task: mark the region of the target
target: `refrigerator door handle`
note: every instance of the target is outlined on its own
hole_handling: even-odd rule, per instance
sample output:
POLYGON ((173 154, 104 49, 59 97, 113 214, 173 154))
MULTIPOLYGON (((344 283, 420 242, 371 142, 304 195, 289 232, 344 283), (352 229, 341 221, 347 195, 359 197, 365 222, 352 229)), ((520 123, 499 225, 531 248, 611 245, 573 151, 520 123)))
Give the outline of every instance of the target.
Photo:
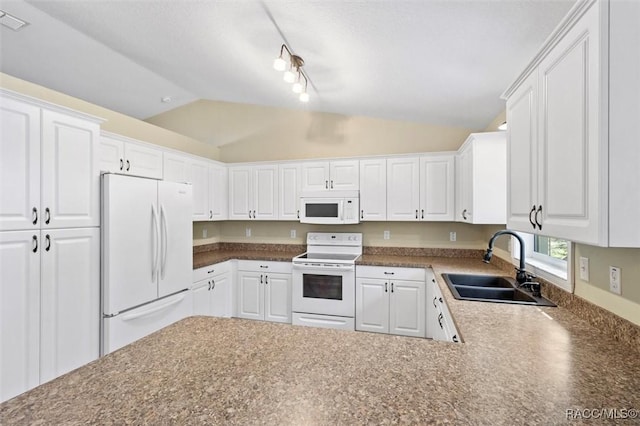
POLYGON ((152 215, 154 231, 152 246, 152 281, 155 281, 157 276, 159 255, 158 245, 158 241, 160 236, 158 216, 154 205, 152 203, 152 215))
POLYGON ((154 307, 150 309, 139 312, 128 314, 123 315, 122 318, 123 321, 128 321, 153 314, 154 313, 165 309, 180 302, 184 299, 185 295, 181 293, 180 297, 172 298, 166 303, 161 304, 154 307))
POLYGON ((162 279, 164 279, 165 275, 166 262, 167 258, 168 246, 168 228, 164 206, 165 205, 161 205, 160 210, 161 236, 161 254, 160 277, 162 279))

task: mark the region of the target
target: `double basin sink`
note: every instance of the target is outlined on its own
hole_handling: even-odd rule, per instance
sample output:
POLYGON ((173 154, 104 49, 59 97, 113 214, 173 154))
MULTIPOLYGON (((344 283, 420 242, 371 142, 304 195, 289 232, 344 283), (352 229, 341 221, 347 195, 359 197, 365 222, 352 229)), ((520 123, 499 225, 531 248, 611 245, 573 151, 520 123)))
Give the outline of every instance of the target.
POLYGON ((516 280, 509 277, 485 275, 449 274, 441 274, 456 299, 503 303, 532 305, 541 306, 557 306, 545 298, 533 296, 530 292, 519 289, 516 280))

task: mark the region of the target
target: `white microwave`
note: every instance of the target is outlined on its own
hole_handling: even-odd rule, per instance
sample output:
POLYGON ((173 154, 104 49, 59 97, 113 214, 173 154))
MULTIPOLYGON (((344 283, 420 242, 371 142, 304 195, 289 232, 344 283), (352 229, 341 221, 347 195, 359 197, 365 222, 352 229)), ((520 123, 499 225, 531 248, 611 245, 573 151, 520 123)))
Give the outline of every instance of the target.
POLYGON ((359 223, 359 191, 333 190, 323 191, 306 192, 301 195, 300 200, 300 222, 312 224, 355 224, 359 223))

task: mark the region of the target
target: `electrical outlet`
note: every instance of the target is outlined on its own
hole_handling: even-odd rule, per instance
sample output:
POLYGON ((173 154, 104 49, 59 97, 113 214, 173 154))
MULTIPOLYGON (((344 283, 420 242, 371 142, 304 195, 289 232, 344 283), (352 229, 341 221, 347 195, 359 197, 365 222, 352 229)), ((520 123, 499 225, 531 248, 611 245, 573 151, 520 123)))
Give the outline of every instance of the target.
POLYGON ((610 291, 616 294, 621 295, 621 268, 613 266, 610 266, 610 291))
POLYGON ((579 264, 580 271, 579 276, 580 274, 580 279, 586 282, 589 282, 589 259, 585 257, 580 257, 579 264))
POLYGON ((207 238, 207 228, 203 228, 202 233, 202 238, 207 238))
POLYGON ((290 232, 290 238, 296 238, 296 236, 297 234, 295 229, 291 229, 290 232))
POLYGON ((246 231, 246 237, 251 237, 251 228, 246 228, 245 233, 246 231))
POLYGON ((457 235, 455 231, 451 231, 449 237, 451 242, 455 242, 457 238, 457 235))
POLYGON ((385 240, 389 240, 390 238, 390 232, 389 230, 385 230, 383 233, 383 239, 385 240))

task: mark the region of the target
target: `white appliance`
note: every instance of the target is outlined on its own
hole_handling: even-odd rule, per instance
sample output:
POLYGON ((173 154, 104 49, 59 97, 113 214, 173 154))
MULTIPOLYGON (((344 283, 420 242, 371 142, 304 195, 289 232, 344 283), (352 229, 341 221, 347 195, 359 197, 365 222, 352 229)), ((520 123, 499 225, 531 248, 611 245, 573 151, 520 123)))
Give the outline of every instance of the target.
POLYGON ((307 252, 292 259, 293 268, 292 287, 292 324, 298 325, 355 330, 355 261, 362 255, 362 233, 307 233, 307 252))
POLYGON ((359 191, 327 190, 329 191, 320 191, 306 192, 301 195, 301 207, 300 222, 312 224, 355 224, 359 223, 359 191))
POLYGON ((106 354, 190 315, 192 308, 191 294, 187 290, 192 280, 192 185, 114 174, 103 174, 102 179, 102 325, 101 354, 106 354))

